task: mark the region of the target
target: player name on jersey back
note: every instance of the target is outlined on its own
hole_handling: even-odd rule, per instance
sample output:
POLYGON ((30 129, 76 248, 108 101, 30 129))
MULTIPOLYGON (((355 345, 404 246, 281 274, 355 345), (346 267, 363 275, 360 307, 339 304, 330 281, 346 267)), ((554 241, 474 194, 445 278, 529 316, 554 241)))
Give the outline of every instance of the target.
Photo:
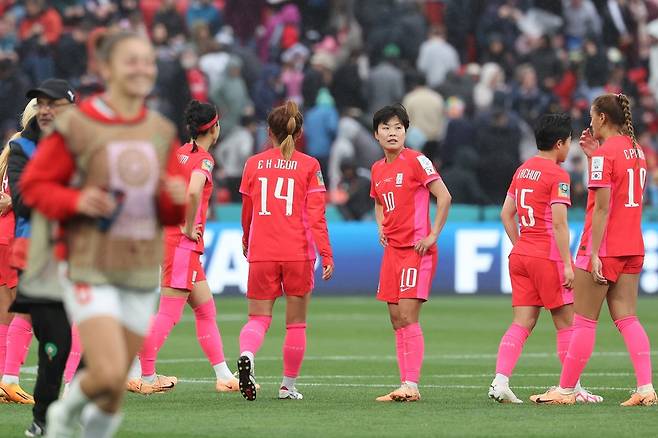
POLYGON ((294 160, 276 159, 266 159, 264 160, 259 160, 257 165, 257 169, 272 169, 293 170, 297 170, 298 166, 298 162, 294 160))

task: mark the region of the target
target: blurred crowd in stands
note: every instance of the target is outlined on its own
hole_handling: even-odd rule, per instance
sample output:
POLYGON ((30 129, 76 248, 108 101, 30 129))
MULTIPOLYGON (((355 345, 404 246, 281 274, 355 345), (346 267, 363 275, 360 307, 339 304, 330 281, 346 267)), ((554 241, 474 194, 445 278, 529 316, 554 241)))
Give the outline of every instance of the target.
MULTIPOLYGON (((369 168, 382 154, 371 133, 371 117, 376 108, 401 101, 410 114, 411 126, 407 134, 407 146, 423 151, 437 164, 456 204, 501 204, 516 166, 535 152, 532 124, 543 112, 567 112, 573 117, 574 147, 582 130, 589 125, 589 105, 595 95, 622 92, 632 97, 635 127, 651 167, 645 203, 658 205, 658 168, 654 152, 658 135, 658 0, 179 0, 0 0, 0 128, 5 139, 16 129, 18 114, 25 104, 25 90, 52 76, 68 80, 82 97, 100 91, 94 52, 98 36, 111 27, 129 28, 149 36, 156 48, 159 77, 149 104, 177 123, 182 140, 186 140, 182 111, 191 98, 214 102, 221 114, 221 137, 216 149, 216 202, 240 202, 238 188, 244 162, 252 154, 268 146, 264 120, 270 108, 287 99, 294 99, 304 108, 305 132, 298 148, 320 160, 330 189, 329 196, 346 219, 357 220, 371 216, 369 168)), ((584 206, 586 195, 586 161, 575 146, 566 165, 572 177, 572 195, 575 206, 584 206)))

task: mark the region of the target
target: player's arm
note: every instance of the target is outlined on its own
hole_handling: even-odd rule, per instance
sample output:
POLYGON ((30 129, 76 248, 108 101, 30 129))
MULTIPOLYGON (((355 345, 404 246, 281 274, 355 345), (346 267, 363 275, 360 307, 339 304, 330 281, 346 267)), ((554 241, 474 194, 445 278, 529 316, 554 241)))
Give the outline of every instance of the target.
POLYGON ((595 190, 595 199, 592 218, 591 253, 592 274, 595 280, 603 285, 608 283, 602 273, 602 264, 599 257, 599 252, 607 224, 609 213, 609 206, 611 191, 609 187, 600 187, 595 190))
POLYGON ((436 197, 437 203, 437 209, 430 234, 415 244, 415 249, 420 255, 424 255, 431 246, 435 245, 442 230, 447 220, 452 198, 448 190, 443 181, 439 177, 428 184, 428 189, 432 195, 436 197))
POLYGON ((325 192, 321 191, 308 193, 307 200, 307 210, 309 217, 310 229, 318 251, 322 259, 323 273, 322 279, 327 280, 333 275, 334 264, 327 226, 325 211, 325 192))
POLYGON ((567 288, 573 288, 574 274, 572 266, 572 259, 569 244, 570 239, 567 215, 567 205, 562 203, 553 203, 551 206, 553 231, 556 243, 562 262, 564 265, 564 281, 562 285, 567 288))
POLYGON ((202 193, 207 177, 203 172, 193 171, 187 189, 185 213, 185 221, 181 228, 181 230, 185 236, 192 240, 197 242, 201 237, 201 229, 202 225, 195 223, 196 217, 202 197, 202 193))
POLYGON ((249 243, 248 238, 250 231, 253 211, 253 206, 251 198, 249 195, 242 193, 242 205, 241 220, 243 232, 242 241, 243 253, 246 258, 247 256, 249 243))
POLYGON ((375 197, 375 218, 377 223, 379 240, 381 245, 386 248, 387 244, 387 239, 383 232, 383 221, 384 217, 383 210, 383 205, 379 201, 379 199, 375 197))
POLYGON ((519 237, 519 232, 517 223, 516 218, 516 203, 514 198, 508 194, 506 197, 501 210, 500 218, 506 233, 510 240, 513 245, 516 244, 519 237))
POLYGON ((162 225, 169 226, 173 226, 181 224, 184 218, 185 212, 185 201, 186 185, 185 180, 182 176, 181 168, 177 158, 177 151, 179 144, 175 141, 171 144, 168 160, 165 171, 165 175, 161 179, 161 183, 158 195, 157 203, 159 218, 162 225))

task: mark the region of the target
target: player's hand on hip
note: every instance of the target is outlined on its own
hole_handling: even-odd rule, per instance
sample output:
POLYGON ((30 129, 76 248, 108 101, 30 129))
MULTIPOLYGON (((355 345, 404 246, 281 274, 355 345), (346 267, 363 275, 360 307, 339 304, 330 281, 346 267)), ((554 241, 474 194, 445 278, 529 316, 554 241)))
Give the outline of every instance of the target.
POLYGON ((414 246, 415 251, 420 255, 424 256, 432 246, 436 244, 438 237, 431 232, 429 235, 417 242, 414 246))
POLYGON ((591 156, 600 146, 598 141, 593 137, 591 132, 589 128, 586 128, 582 133, 579 139, 579 144, 581 148, 587 157, 591 157, 591 156))
POLYGON ((172 200, 174 204, 179 205, 184 205, 186 202, 186 198, 187 186, 185 181, 182 177, 176 176, 169 176, 164 178, 164 182, 165 190, 172 200))
POLYGON ((388 245, 387 238, 380 230, 379 235, 379 241, 382 247, 386 247, 388 245))
POLYGON ((591 260, 591 273, 595 282, 602 285, 608 284, 607 279, 603 276, 602 269, 603 268, 602 263, 598 255, 592 255, 591 260))
POLYGON ((186 225, 181 226, 181 232, 188 238, 193 241, 198 242, 200 239, 202 235, 202 231, 203 225, 201 224, 197 224, 191 229, 186 225))
POLYGON ((8 212, 12 205, 12 201, 10 196, 6 193, 2 192, 0 192, 0 215, 4 215, 8 212))
POLYGON ((563 274, 564 276, 564 280, 562 284, 562 286, 568 289, 572 289, 575 278, 575 275, 572 266, 568 265, 565 265, 563 274))
POLYGON ((323 266, 323 268, 322 279, 325 280, 325 281, 330 279, 333 275, 334 270, 334 266, 332 265, 325 265, 327 266, 323 266))
POLYGON ((110 217, 116 208, 117 204, 113 196, 99 187, 90 186, 83 189, 80 194, 76 208, 78 213, 91 217, 97 218, 106 217, 110 217))
POLYGON ((248 252, 248 246, 247 244, 243 242, 242 245, 242 249, 244 257, 247 258, 248 252))

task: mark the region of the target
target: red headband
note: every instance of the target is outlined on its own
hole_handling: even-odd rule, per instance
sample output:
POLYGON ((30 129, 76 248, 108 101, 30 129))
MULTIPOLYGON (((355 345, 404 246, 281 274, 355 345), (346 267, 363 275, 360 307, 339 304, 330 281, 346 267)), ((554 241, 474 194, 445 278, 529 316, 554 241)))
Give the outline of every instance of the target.
POLYGON ((203 125, 198 128, 198 132, 203 132, 209 129, 213 126, 218 122, 219 118, 218 114, 216 114, 213 119, 209 122, 203 125))

